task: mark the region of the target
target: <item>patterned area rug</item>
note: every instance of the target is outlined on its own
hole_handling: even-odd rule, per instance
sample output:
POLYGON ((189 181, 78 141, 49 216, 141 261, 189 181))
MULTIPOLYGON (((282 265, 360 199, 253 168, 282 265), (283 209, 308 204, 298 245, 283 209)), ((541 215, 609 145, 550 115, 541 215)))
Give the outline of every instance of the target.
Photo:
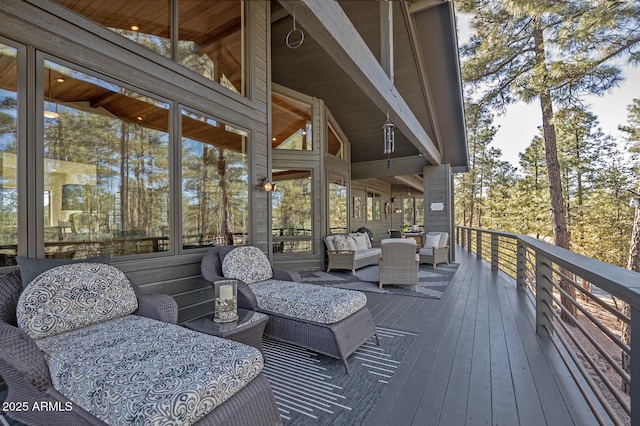
POLYGON ((435 270, 429 265, 420 265, 419 276, 419 288, 417 292, 410 286, 385 285, 381 291, 378 287, 379 268, 376 264, 356 270, 356 277, 346 271, 316 272, 309 272, 301 273, 303 282, 348 289, 371 292, 440 299, 448 284, 458 268, 459 264, 454 263, 447 265, 439 265, 435 270))
POLYGON ((415 334, 402 331, 377 327, 380 345, 379 347, 373 337, 348 358, 351 373, 347 375, 341 361, 266 337, 262 341, 267 359, 263 372, 270 381, 283 422, 284 426, 303 425, 318 425, 349 426, 363 424, 378 401, 387 384, 394 374, 407 350, 413 341, 415 334))

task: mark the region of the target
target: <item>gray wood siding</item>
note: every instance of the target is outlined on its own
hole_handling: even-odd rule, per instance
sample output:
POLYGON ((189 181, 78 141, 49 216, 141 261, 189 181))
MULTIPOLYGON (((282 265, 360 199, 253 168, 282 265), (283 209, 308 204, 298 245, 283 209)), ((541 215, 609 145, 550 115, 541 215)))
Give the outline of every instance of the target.
MULTIPOLYGON (((251 211, 249 230, 250 243, 266 251, 271 247, 268 216, 269 202, 266 194, 256 189, 257 180, 268 175, 270 171, 270 127, 268 122, 270 105, 270 2, 260 0, 248 2, 247 29, 248 40, 247 47, 247 97, 236 94, 129 40, 52 2, 44 0, 0 0, 0 35, 49 55, 53 61, 67 61, 72 65, 86 68, 130 85, 213 115, 219 120, 249 131, 249 207, 251 211)), ((179 249, 174 252, 157 254, 153 257, 141 256, 133 260, 115 258, 113 264, 124 271, 126 275, 146 293, 162 293, 172 295, 179 304, 179 322, 211 313, 213 293, 210 285, 200 279, 200 261, 205 249, 182 253, 179 249)), ((28 255, 37 256, 36 247, 42 245, 33 237, 28 241, 20 242, 30 248, 28 255)), ((28 197, 38 196, 35 192, 28 197)))
POLYGON ((453 218, 452 214, 453 204, 451 170, 449 164, 437 166, 428 166, 424 168, 424 195, 425 211, 424 215, 425 219, 425 232, 436 231, 448 232, 450 237, 450 253, 451 259, 455 259, 455 255, 452 242, 453 234, 453 218), (440 211, 432 211, 430 207, 432 203, 444 203, 444 210, 440 211))
MULTIPOLYGON (((358 196, 362 198, 363 207, 362 218, 358 219, 351 217, 349 230, 354 231, 363 226, 371 230, 374 235, 374 244, 379 244, 382 239, 387 238, 389 229, 391 228, 391 218, 385 218, 384 211, 384 202, 391 202, 391 185, 378 179, 363 179, 361 180, 353 180, 351 183, 351 197, 349 202, 352 206, 354 196, 358 196), (381 203, 381 221, 367 221, 366 208, 366 192, 373 192, 380 195, 381 203)), ((352 211, 351 216, 354 216, 352 211)))

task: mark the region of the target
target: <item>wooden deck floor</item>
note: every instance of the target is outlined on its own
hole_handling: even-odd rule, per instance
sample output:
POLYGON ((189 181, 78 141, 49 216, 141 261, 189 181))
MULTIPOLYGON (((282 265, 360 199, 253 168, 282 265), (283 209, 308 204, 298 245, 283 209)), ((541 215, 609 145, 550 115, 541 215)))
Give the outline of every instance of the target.
POLYGON ((374 316, 376 325, 416 332, 417 336, 367 422, 367 426, 384 425, 533 425, 589 425, 597 423, 549 339, 538 337, 535 333, 531 304, 523 293, 516 291, 514 280, 501 273, 491 271, 490 265, 464 250, 458 249, 455 260, 461 265, 440 300, 368 293, 368 306, 374 316))

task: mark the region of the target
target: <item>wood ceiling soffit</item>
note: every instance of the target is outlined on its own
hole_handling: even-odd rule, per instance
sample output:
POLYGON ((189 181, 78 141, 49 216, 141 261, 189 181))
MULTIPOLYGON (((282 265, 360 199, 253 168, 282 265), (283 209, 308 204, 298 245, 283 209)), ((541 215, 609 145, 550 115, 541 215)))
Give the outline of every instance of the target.
MULTIPOLYGON (((168 110, 154 104, 106 89, 84 81, 65 76, 64 83, 52 86, 50 97, 54 102, 91 113, 116 117, 128 123, 137 125, 142 124, 146 127, 167 133, 169 116, 168 110), (88 107, 81 107, 84 102, 88 107), (137 118, 142 116, 143 120, 137 118)), ((224 130, 224 125, 220 123, 220 127, 215 127, 183 115, 182 133, 184 137, 221 148, 230 149, 237 152, 242 152, 242 137, 237 134, 224 130)))
MULTIPOLYGON (((405 20, 407 23, 415 61, 420 78, 421 84, 421 88, 426 104, 428 113, 428 119, 432 127, 437 145, 440 153, 444 152, 443 142, 436 114, 436 108, 429 87, 428 74, 425 66, 423 52, 421 47, 412 10, 407 10, 406 2, 399 5, 402 9, 405 20)), ((428 3, 432 3, 431 8, 443 2, 428 0, 428 3)))
POLYGON ((450 0, 412 0, 409 5, 409 13, 416 13, 421 11, 426 10, 439 5, 445 3, 450 0))
POLYGON ((397 91, 384 71, 355 29, 337 2, 326 2, 318 0, 281 0, 280 3, 292 14, 295 7, 297 19, 305 29, 353 79, 356 83, 382 111, 389 111, 396 128, 408 138, 412 144, 421 149, 431 164, 441 164, 442 156, 437 147, 430 138, 402 97, 397 91))

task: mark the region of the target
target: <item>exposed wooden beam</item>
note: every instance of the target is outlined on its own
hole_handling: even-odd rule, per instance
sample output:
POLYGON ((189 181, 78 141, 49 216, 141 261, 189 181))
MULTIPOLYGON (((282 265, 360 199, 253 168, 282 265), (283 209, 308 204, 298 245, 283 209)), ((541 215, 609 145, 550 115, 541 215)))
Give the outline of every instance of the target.
POLYGON ((386 1, 380 1, 380 25, 381 47, 381 64, 384 70, 392 82, 394 81, 394 64, 393 41, 393 3, 386 1))
POLYGON ((283 7, 292 13, 295 8, 297 21, 325 50, 384 113, 389 112, 392 121, 398 130, 404 134, 432 164, 442 164, 442 155, 413 113, 353 25, 337 2, 322 0, 279 0, 283 7))
POLYGON ((352 163, 351 170, 351 179, 377 178, 388 177, 395 177, 404 175, 421 174, 424 166, 429 165, 425 158, 421 156, 415 156, 411 157, 391 158, 390 165, 387 169, 387 160, 381 160, 357 163, 352 163))
MULTIPOLYGON (((410 10, 408 10, 406 2, 401 5, 408 27, 411 36, 410 41, 412 45, 412 49, 420 77, 421 84, 421 88, 427 106, 428 114, 428 118, 433 130, 433 134, 435 138, 440 152, 444 154, 443 141, 436 113, 437 110, 435 106, 429 85, 428 74, 426 70, 424 61, 423 50, 420 44, 417 32, 415 20, 410 10)), ((440 0, 435 2, 428 0, 435 6, 442 3, 440 0)))
POLYGON ((416 13, 439 5, 447 2, 450 0, 415 0, 410 3, 409 8, 410 13, 416 13))

